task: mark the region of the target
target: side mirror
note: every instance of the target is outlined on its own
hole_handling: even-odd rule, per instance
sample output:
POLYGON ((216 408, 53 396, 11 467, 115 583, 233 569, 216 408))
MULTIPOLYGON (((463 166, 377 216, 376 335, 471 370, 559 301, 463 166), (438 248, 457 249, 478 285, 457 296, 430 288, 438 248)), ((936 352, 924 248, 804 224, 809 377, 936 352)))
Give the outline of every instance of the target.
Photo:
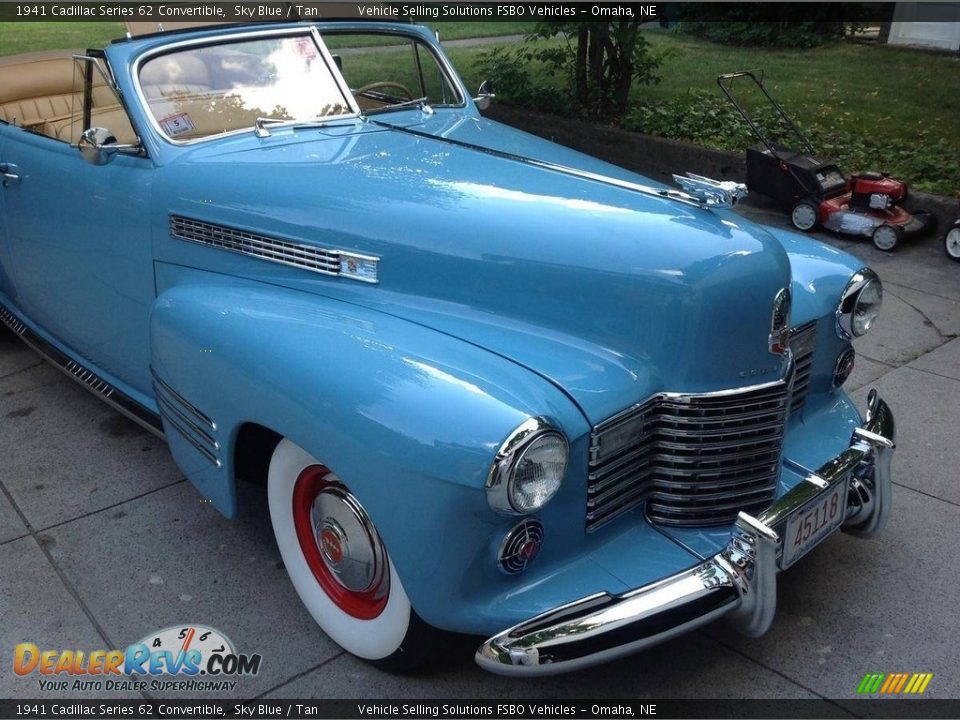
POLYGON ((142 151, 140 145, 124 145, 118 144, 113 133, 103 127, 91 127, 83 132, 78 143, 78 148, 82 157, 91 164, 99 166, 108 164, 121 152, 128 154, 138 154, 142 151))
POLYGON ((485 110, 490 106, 492 99, 496 97, 496 96, 493 90, 493 83, 489 80, 485 80, 481 84, 478 90, 478 95, 474 99, 475 104, 479 110, 485 110))

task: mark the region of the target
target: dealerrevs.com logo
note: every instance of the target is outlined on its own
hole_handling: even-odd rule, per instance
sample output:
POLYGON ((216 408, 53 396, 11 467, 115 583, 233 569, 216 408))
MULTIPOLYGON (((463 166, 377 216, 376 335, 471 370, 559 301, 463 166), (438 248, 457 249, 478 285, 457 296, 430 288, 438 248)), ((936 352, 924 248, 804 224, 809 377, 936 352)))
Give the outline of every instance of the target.
POLYGON ((260 654, 237 654, 232 642, 223 634, 212 628, 200 625, 172 626, 150 635, 122 650, 75 650, 41 649, 34 643, 19 643, 14 650, 13 667, 16 675, 22 677, 38 676, 39 689, 43 692, 71 690, 100 691, 195 691, 234 690, 237 684, 235 677, 256 675, 259 671, 262 658, 260 654))

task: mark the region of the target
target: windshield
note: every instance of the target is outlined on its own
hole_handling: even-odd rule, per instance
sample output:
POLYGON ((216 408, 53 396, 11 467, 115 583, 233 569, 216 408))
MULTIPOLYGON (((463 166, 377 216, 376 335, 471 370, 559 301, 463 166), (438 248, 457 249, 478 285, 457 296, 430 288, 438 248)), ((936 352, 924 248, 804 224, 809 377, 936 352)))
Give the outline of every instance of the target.
POLYGON ((434 107, 459 106, 464 102, 438 58, 427 44, 410 35, 351 30, 323 31, 323 40, 351 91, 359 108, 368 114, 406 108, 421 103, 434 107))
POLYGON ((140 68, 139 81, 148 108, 161 131, 169 138, 178 141, 192 140, 253 127, 259 117, 277 120, 320 120, 350 113, 351 108, 312 35, 304 35, 233 41, 208 46, 187 48, 150 58, 140 68))

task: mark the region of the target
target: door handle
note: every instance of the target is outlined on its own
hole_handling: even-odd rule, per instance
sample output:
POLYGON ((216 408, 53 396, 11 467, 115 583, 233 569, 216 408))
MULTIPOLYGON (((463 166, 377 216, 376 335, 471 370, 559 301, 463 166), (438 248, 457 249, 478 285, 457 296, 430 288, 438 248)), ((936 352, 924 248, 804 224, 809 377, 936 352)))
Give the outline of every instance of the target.
POLYGON ((0 163, 0 178, 2 178, 2 186, 7 187, 12 183, 19 183, 21 179, 20 175, 16 174, 17 166, 9 163, 0 163))

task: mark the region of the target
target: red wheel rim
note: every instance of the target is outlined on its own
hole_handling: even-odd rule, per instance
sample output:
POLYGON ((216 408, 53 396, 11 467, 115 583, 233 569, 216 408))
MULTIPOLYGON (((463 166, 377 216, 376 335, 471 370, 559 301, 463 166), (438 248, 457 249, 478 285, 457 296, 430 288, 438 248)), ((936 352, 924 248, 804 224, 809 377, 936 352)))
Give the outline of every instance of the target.
MULTIPOLYGON (((328 597, 344 612, 357 619, 370 620, 380 616, 389 599, 388 572, 385 580, 369 590, 357 591, 344 586, 328 565, 323 554, 339 563, 346 549, 337 534, 324 527, 318 534, 313 517, 314 502, 321 494, 335 489, 339 493, 346 493, 346 489, 339 483, 330 480, 331 471, 324 466, 314 465, 304 469, 297 478, 293 493, 293 517, 296 534, 304 557, 313 575, 328 597)), ((379 538, 374 536, 373 541, 379 543, 379 538)))

